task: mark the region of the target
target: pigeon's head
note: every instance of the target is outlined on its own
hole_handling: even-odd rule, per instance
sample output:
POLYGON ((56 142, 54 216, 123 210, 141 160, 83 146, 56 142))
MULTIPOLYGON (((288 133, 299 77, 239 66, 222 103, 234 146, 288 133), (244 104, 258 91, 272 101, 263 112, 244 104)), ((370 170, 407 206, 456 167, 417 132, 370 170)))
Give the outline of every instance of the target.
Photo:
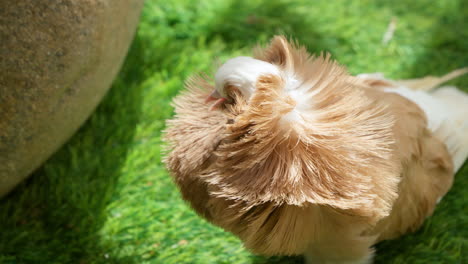
POLYGON ((215 101, 211 108, 214 109, 226 101, 229 101, 233 95, 232 93, 237 92, 248 102, 255 90, 256 83, 259 77, 263 75, 280 75, 280 71, 276 65, 250 57, 241 56, 229 60, 219 68, 215 75, 215 88, 212 94, 208 97, 206 101, 215 101))

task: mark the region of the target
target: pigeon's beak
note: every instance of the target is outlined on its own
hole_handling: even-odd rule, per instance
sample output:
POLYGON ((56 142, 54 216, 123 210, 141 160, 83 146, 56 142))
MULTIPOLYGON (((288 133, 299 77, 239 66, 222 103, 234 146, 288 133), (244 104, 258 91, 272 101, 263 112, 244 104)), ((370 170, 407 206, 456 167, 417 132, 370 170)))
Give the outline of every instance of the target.
POLYGON ((217 109, 219 106, 220 105, 226 101, 228 99, 221 97, 221 96, 217 90, 215 90, 205 99, 205 103, 212 102, 210 101, 215 101, 215 103, 208 109, 211 111, 217 109))

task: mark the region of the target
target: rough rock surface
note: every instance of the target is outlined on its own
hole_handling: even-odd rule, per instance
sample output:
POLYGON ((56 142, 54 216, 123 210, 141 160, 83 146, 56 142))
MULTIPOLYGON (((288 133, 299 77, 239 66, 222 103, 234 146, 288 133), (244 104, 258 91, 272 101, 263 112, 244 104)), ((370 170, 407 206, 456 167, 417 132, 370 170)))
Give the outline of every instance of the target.
POLYGON ((39 166, 71 136, 86 119, 94 109, 108 89, 120 68, 134 34, 142 6, 144 0, 54 0, 48 1, 26 0, 1 0, 0 5, 0 196, 4 195, 39 166))

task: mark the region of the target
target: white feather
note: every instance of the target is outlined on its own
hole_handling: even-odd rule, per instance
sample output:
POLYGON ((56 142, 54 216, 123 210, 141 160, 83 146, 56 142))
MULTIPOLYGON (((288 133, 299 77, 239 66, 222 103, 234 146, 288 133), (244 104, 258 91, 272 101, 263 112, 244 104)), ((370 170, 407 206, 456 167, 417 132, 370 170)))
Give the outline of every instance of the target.
POLYGON ((215 76, 215 89, 219 92, 221 96, 226 97, 225 85, 228 83, 238 88, 244 97, 248 100, 255 89, 255 84, 260 76, 269 74, 276 75, 280 75, 280 70, 274 65, 267 62, 249 57, 240 56, 229 60, 219 68, 215 76))
POLYGON ((301 87, 302 81, 297 78, 294 73, 283 71, 277 66, 264 61, 255 59, 250 57, 237 57, 227 61, 227 62, 220 67, 215 75, 215 88, 222 97, 226 97, 225 85, 228 83, 238 88, 242 94, 248 101, 255 90, 255 86, 258 79, 261 75, 266 75, 268 74, 280 76, 284 81, 284 85, 283 90, 286 96, 290 96, 296 103, 295 108, 290 112, 284 115, 282 119, 285 126, 289 126, 289 122, 304 122, 303 114, 306 112, 305 110, 310 107, 310 98, 306 95, 304 87, 301 87))
POLYGON ((391 93, 396 93, 416 103, 426 114, 428 121, 428 128, 441 140, 445 143, 452 157, 456 171, 461 167, 468 156, 468 95, 459 90, 454 87, 444 87, 432 92, 428 92, 417 90, 412 90, 406 87, 401 86, 397 88, 388 88, 384 91, 391 93))

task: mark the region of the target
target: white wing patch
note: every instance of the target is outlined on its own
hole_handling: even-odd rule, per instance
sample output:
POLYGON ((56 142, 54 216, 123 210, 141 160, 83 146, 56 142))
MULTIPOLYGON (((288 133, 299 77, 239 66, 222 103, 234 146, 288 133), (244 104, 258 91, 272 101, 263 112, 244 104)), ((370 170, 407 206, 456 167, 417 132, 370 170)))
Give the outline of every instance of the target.
POLYGON ((426 114, 428 121, 428 127, 434 134, 437 137, 445 143, 452 157, 456 171, 461 167, 468 156, 468 95, 459 90, 454 87, 443 87, 438 89, 433 92, 426 92, 418 90, 412 90, 406 87, 401 87, 395 88, 386 88, 384 92, 396 93, 416 103, 426 114))

